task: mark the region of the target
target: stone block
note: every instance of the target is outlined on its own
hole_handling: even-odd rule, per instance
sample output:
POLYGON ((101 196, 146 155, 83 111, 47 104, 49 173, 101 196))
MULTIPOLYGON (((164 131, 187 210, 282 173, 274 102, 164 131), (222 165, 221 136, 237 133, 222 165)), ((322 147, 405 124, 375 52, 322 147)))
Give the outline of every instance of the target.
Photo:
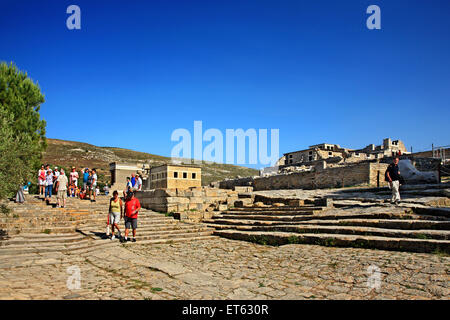
POLYGON ((246 192, 242 192, 238 194, 238 198, 242 199, 245 198, 254 198, 254 195, 251 193, 246 192))
POLYGON ((302 206, 304 206, 305 203, 304 200, 298 199, 292 199, 290 200, 289 201, 289 206, 297 207, 302 206))
POLYGON ((333 207, 333 199, 331 198, 322 198, 314 201, 314 203, 316 206, 333 207))
POLYGON ((189 203, 197 204, 205 202, 204 201, 204 199, 200 197, 190 197, 188 200, 189 203))
POLYGON ((174 212, 173 215, 174 218, 179 220, 182 221, 180 220, 185 220, 189 217, 188 216, 186 212, 174 212))
POLYGON ((243 198, 245 199, 240 199, 235 201, 233 205, 236 207, 241 207, 251 205, 253 204, 253 202, 251 198, 243 198))
POLYGON ((253 187, 247 186, 234 186, 233 189, 233 191, 242 192, 251 192, 253 191, 253 187))
POLYGON ((177 211, 183 212, 184 211, 188 210, 188 204, 184 203, 178 203, 177 206, 177 211))
POLYGON ((208 197, 217 197, 218 195, 218 194, 217 190, 213 189, 206 189, 204 190, 205 192, 205 196, 208 197))
POLYGON ((185 197, 170 197, 166 198, 166 203, 173 204, 171 203, 182 204, 188 204, 190 203, 189 198, 185 197))

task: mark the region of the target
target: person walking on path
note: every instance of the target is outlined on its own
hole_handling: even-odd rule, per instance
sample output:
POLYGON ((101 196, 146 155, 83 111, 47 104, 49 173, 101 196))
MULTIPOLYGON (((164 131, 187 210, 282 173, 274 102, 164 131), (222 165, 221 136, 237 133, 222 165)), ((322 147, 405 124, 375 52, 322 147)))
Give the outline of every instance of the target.
POLYGON ((386 178, 389 183, 389 186, 392 191, 392 195, 391 202, 393 204, 399 204, 400 200, 401 200, 400 195, 399 189, 400 185, 400 178, 401 180, 400 172, 398 167, 399 159, 397 156, 393 161, 388 167, 386 171, 386 178))
POLYGON ((54 178, 53 173, 51 169, 48 169, 47 172, 45 184, 45 199, 44 199, 47 203, 48 204, 50 203, 53 189, 53 184, 54 178))
POLYGON ((118 225, 123 217, 123 208, 122 201, 123 200, 118 197, 118 191, 114 191, 113 194, 113 199, 112 197, 110 201, 109 212, 109 222, 111 226, 111 240, 115 239, 114 229, 116 228, 118 232, 118 236, 120 240, 121 238, 121 232, 118 225))
POLYGON ((139 200, 135 198, 134 193, 130 191, 128 194, 128 198, 125 204, 125 218, 124 216, 125 224, 125 237, 120 241, 124 242, 129 241, 128 239, 129 229, 132 229, 133 237, 132 242, 136 242, 136 235, 137 223, 138 213, 141 207, 139 200))
POLYGON ((67 194, 68 180, 63 169, 62 168, 60 174, 58 177, 56 181, 57 201, 57 207, 61 207, 64 208, 66 205, 67 194), (62 207, 61 205, 61 199, 62 201, 62 207))
POLYGON ((46 171, 43 164, 42 163, 41 168, 38 173, 38 177, 39 193, 40 196, 44 196, 45 192, 46 173, 46 171))

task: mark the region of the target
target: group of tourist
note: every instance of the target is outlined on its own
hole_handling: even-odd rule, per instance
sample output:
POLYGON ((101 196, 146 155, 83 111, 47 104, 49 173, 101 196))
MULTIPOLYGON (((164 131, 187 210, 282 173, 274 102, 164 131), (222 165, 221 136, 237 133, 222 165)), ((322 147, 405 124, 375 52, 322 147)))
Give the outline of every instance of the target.
POLYGON ((52 170, 49 165, 42 165, 38 173, 38 177, 39 193, 41 196, 44 195, 44 200, 49 204, 53 192, 55 192, 57 197, 57 207, 61 207, 64 208, 66 204, 67 190, 69 182, 64 170, 64 169, 56 167, 52 170))
MULTIPOLYGON (((49 204, 53 193, 57 193, 57 207, 64 207, 67 196, 72 197, 77 197, 81 199, 85 199, 89 198, 92 202, 96 202, 96 196, 100 194, 100 190, 98 186, 98 179, 96 169, 85 168, 82 175, 83 183, 78 186, 78 181, 80 177, 74 166, 72 168, 68 178, 65 174, 64 169, 56 167, 52 170, 49 165, 41 165, 41 168, 38 172, 39 195, 44 196, 44 200, 49 204), (62 201, 63 205, 60 205, 60 201, 62 201)), ((104 187, 105 194, 108 194, 109 190, 107 186, 104 187)))
POLYGON ((141 191, 143 182, 141 176, 138 174, 131 173, 131 177, 127 177, 126 191, 131 191, 129 190, 136 191, 141 191))

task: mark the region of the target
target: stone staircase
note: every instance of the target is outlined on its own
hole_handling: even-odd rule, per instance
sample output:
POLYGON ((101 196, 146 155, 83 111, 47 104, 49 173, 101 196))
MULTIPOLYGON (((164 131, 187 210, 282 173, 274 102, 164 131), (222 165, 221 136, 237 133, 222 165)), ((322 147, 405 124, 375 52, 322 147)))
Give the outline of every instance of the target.
MULTIPOLYGON (((53 257, 63 254, 78 254, 100 249, 104 247, 120 245, 118 239, 113 241, 107 239, 105 234, 109 197, 98 197, 96 202, 71 198, 67 199, 66 208, 56 208, 55 203, 48 205, 41 199, 34 196, 27 196, 24 204, 9 203, 11 210, 8 214, 0 213, 0 230, 2 237, 0 237, 0 267, 4 264, 10 265, 15 261, 22 263, 26 261, 36 261, 36 258, 47 255, 53 257)), ((137 244, 169 243, 173 242, 199 240, 212 238, 213 229, 201 224, 184 223, 164 214, 142 209, 139 214, 137 236, 137 244)), ((119 226, 123 232, 124 228, 122 220, 119 226)), ((123 245, 133 245, 134 243, 128 242, 123 245)))
POLYGON ((403 208, 390 205, 380 205, 369 208, 336 208, 324 207, 310 204, 301 206, 275 206, 271 205, 259 206, 248 206, 231 209, 204 221, 209 227, 216 228, 214 234, 231 239, 251 241, 263 244, 281 245, 293 243, 314 244, 329 246, 369 248, 375 249, 420 252, 439 252, 450 253, 450 208, 403 208))

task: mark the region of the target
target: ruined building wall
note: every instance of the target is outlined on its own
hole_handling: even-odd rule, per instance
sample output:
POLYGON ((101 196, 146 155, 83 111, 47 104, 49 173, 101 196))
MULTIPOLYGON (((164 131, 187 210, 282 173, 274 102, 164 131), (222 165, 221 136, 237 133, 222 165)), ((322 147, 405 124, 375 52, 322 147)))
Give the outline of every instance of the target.
POLYGON ((332 188, 363 185, 370 185, 377 186, 377 181, 381 185, 387 185, 384 181, 384 173, 388 164, 366 162, 342 167, 329 168, 320 170, 318 167, 315 171, 307 172, 301 172, 289 174, 258 178, 254 180, 254 190, 285 189, 305 189, 328 188, 332 188))

